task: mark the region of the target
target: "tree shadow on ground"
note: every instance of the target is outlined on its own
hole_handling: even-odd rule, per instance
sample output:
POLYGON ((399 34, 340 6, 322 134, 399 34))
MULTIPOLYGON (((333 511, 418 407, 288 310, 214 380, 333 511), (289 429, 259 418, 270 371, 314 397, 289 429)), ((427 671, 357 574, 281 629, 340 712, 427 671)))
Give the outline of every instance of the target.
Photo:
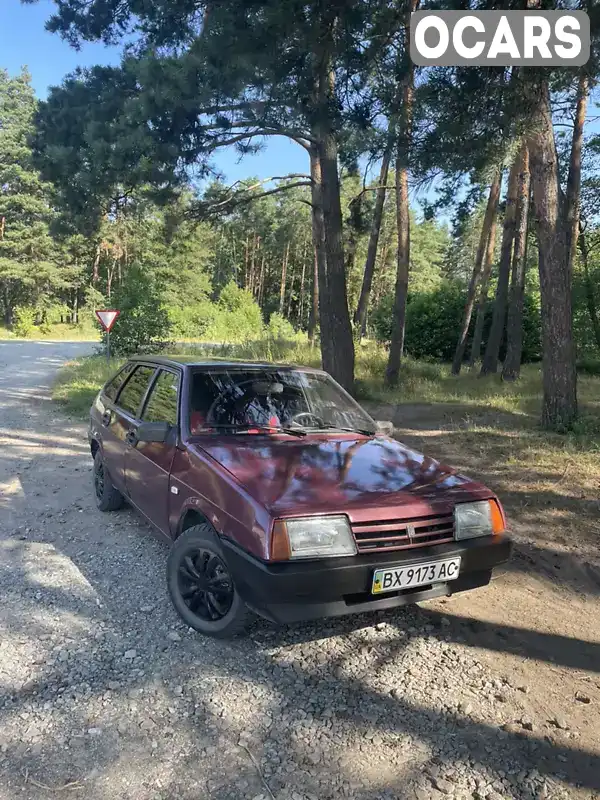
MULTIPOLYGON (((406 742, 420 742, 428 750, 428 759, 442 765, 462 761, 496 776, 510 764, 511 797, 521 797, 519 774, 536 769, 539 775, 556 778, 571 785, 600 790, 600 755, 532 734, 501 731, 497 725, 397 693, 392 696, 376 682, 381 670, 401 668, 402 652, 425 637, 500 651, 580 669, 599 670, 600 644, 454 617, 449 626, 441 624, 441 615, 429 609, 414 608, 377 616, 398 630, 390 639, 373 646, 366 673, 346 674, 364 630, 373 626, 371 615, 279 628, 258 620, 246 638, 224 644, 195 635, 185 636, 174 661, 148 632, 135 641, 147 670, 119 689, 110 691, 115 659, 131 644, 132 615, 138 610, 123 606, 122 598, 101 580, 76 544, 66 548, 65 554, 83 573, 100 599, 116 645, 109 660, 101 663, 83 657, 79 667, 78 682, 93 686, 93 698, 101 698, 108 691, 128 699, 131 690, 151 687, 157 676, 169 673, 168 695, 174 682, 180 682, 192 713, 188 719, 178 716, 175 724, 182 737, 183 760, 191 760, 182 775, 193 775, 191 763, 198 748, 210 747, 214 737, 207 736, 207 724, 223 725, 224 736, 236 753, 237 775, 228 777, 226 769, 216 767, 206 794, 186 794, 181 785, 187 778, 173 775, 167 797, 239 797, 239 780, 247 780, 252 787, 259 778, 254 763, 237 750, 237 738, 246 728, 221 718, 213 700, 232 681, 259 684, 271 699, 274 726, 251 737, 248 747, 259 763, 274 739, 280 739, 278 752, 301 771, 301 777, 289 772, 289 781, 297 780, 303 791, 325 796, 310 775, 322 777, 327 767, 324 759, 311 763, 312 743, 289 738, 296 722, 277 733, 276 714, 287 713, 299 705, 307 708, 307 718, 318 731, 333 721, 363 737, 369 731, 381 738, 381 751, 386 753, 406 742), (343 635, 342 647, 330 654, 323 642, 343 635), (312 645, 311 653, 323 652, 321 660, 304 659, 301 644, 312 645), (311 705, 312 695, 330 699, 311 705), (202 668, 189 670, 200 656, 202 668)), ((82 752, 91 746, 97 771, 110 770, 121 749, 131 747, 141 735, 145 751, 149 746, 139 730, 132 729, 126 743, 115 733, 96 744, 85 737, 66 752, 61 744, 46 740, 37 755, 22 749, 11 755, 9 766, 14 781, 23 781, 27 769, 34 776, 37 756, 60 766, 46 783, 68 782, 85 759, 82 752)), ((59 690, 68 699, 70 682, 61 663, 43 669, 41 675, 17 692, 4 685, 0 693, 11 698, 10 706, 0 709, 0 727, 59 690)), ((398 777, 355 790, 354 797, 409 797, 421 770, 407 754, 405 765, 397 763, 398 777)), ((84 637, 92 633, 91 602, 83 606, 63 591, 52 593, 53 614, 62 612, 79 617, 84 637)), ((162 573, 164 549, 141 539, 138 545, 153 573, 153 584, 162 573)), ((87 730, 86 703, 65 703, 62 712, 76 728, 87 730)), ((14 578, 25 595, 40 589, 25 569, 14 578)), ((155 623, 163 627, 174 618, 162 602, 155 623)), ((349 770, 349 782, 356 784, 352 764, 336 765, 332 772, 349 770)), ((118 568, 110 577, 115 586, 120 580, 118 568)), ((181 709, 181 697, 172 696, 181 709)), ((131 573, 124 568, 123 580, 131 573)))

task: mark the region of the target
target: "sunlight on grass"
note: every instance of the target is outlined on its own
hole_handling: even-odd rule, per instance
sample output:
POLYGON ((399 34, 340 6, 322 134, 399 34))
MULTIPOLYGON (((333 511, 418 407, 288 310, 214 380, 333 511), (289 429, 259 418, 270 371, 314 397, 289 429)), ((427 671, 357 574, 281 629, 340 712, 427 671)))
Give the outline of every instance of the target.
POLYGON ((59 403, 67 413, 84 418, 88 415, 90 407, 98 391, 105 382, 114 374, 124 361, 124 359, 111 359, 110 364, 104 356, 91 356, 68 362, 59 372, 52 391, 52 399, 59 403))
MULTIPOLYGON (((493 418, 492 429, 498 432, 499 428, 517 430, 521 436, 526 430, 535 437, 535 444, 553 450, 564 448, 584 449, 591 452, 600 451, 600 377, 586 374, 579 377, 580 418, 569 436, 542 433, 538 428, 542 391, 540 365, 524 365, 521 378, 517 383, 505 383, 496 375, 480 378, 477 373, 464 369, 459 377, 450 374, 450 365, 405 359, 401 371, 399 385, 396 389, 386 389, 383 384, 387 353, 384 348, 372 342, 366 342, 357 347, 356 366, 356 394, 359 400, 395 406, 420 404, 449 409, 460 408, 461 427, 470 433, 480 429, 483 414, 493 418), (511 418, 502 419, 503 414, 511 418)), ((285 342, 270 339, 239 345, 204 346, 190 343, 177 346, 177 353, 191 359, 229 359, 306 365, 320 367, 320 350, 304 342, 285 342)), ((112 360, 110 367, 102 356, 93 356, 68 363, 60 373, 54 387, 53 396, 68 412, 78 416, 85 416, 98 389, 116 370, 124 360, 112 360)), ((539 462, 539 453, 534 458, 539 462)))
POLYGON ((21 339, 15 335, 4 326, 0 326, 0 340, 31 341, 39 340, 50 341, 100 341, 100 333, 97 326, 72 325, 68 324, 58 323, 50 326, 44 333, 39 326, 35 327, 30 336, 25 339, 21 339))

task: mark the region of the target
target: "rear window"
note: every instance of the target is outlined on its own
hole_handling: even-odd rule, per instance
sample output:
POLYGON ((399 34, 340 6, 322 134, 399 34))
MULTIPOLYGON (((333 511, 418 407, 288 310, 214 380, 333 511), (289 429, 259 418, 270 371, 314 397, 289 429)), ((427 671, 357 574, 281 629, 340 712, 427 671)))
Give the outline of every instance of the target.
POLYGON ((113 377, 104 387, 104 396, 113 402, 115 400, 119 390, 127 378, 131 373, 134 367, 134 364, 127 364, 124 368, 113 377))
POLYGON ((150 379, 155 372, 155 368, 150 366, 138 366, 133 372, 119 393, 117 402, 119 407, 133 416, 137 416, 137 411, 148 387, 150 379))
POLYGON ((177 425, 178 407, 178 376, 170 371, 162 370, 155 382, 145 406, 142 416, 142 421, 153 422, 167 422, 173 425, 177 425))

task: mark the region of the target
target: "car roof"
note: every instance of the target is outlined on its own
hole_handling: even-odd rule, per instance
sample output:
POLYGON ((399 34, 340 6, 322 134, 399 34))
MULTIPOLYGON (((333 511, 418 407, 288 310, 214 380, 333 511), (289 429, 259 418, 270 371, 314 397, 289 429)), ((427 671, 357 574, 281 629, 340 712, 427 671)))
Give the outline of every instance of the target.
POLYGON ((299 365, 271 362, 249 361, 230 359, 226 360, 217 358, 213 359, 207 358, 202 359, 192 355, 179 355, 175 354, 162 356, 132 356, 128 361, 138 363, 149 363, 157 365, 186 367, 187 368, 214 368, 244 370, 256 368, 260 369, 297 370, 323 373, 321 369, 299 365))

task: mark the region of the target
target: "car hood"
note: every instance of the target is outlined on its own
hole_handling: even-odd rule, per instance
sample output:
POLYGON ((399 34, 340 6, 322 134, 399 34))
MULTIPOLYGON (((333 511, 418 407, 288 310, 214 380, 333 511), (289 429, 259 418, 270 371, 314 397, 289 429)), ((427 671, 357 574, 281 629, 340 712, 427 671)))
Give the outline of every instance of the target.
POLYGON ((385 437, 364 438, 310 435, 303 439, 249 436, 231 438, 221 437, 195 445, 206 452, 233 476, 274 517, 320 513, 347 513, 353 522, 450 512, 457 501, 484 499, 494 495, 490 490, 431 458, 412 450, 396 440, 385 437))

